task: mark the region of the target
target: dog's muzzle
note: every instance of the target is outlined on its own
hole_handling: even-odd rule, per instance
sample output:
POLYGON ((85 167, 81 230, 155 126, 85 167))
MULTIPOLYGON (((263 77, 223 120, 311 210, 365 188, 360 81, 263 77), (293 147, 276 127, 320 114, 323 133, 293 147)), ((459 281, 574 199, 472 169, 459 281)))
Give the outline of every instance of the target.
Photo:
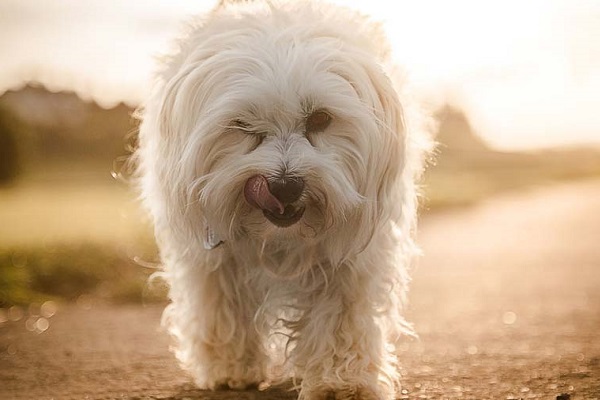
POLYGON ((255 175, 248 179, 244 188, 244 195, 247 202, 252 206, 262 210, 265 217, 276 226, 283 227, 288 227, 298 222, 302 217, 305 209, 304 206, 297 207, 293 205, 301 196, 304 189, 304 182, 302 178, 296 177, 285 177, 269 181, 262 175, 255 175))

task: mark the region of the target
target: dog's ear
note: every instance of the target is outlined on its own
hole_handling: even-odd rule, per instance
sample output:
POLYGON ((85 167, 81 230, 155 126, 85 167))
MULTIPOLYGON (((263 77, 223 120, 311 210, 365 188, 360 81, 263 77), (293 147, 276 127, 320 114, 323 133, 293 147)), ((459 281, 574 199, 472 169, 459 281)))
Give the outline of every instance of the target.
POLYGON ((369 144, 367 173, 365 190, 364 194, 369 200, 363 213, 364 225, 376 230, 383 224, 400 219, 404 202, 403 195, 403 172, 407 165, 406 154, 407 131, 404 122, 402 104, 391 80, 385 73, 381 66, 369 60, 361 66, 368 81, 363 83, 361 88, 356 88, 363 101, 369 106, 373 113, 377 127, 376 131, 369 132, 369 144))
POLYGON ((397 218, 395 204, 400 203, 397 196, 402 195, 402 172, 407 167, 406 152, 407 131, 404 122, 402 105, 391 81, 382 71, 372 71, 370 78, 377 95, 378 104, 374 108, 377 119, 380 139, 378 143, 379 149, 373 153, 379 160, 373 160, 372 170, 374 174, 373 178, 376 182, 377 216, 378 222, 391 218, 397 218))
MULTIPOLYGON (((365 175, 361 184, 361 193, 366 199, 357 215, 361 234, 347 238, 354 249, 363 249, 370 244, 376 232, 380 231, 383 226, 392 222, 399 223, 402 218, 403 210, 414 196, 413 184, 408 175, 407 138, 408 133, 404 118, 404 111, 398 94, 391 80, 385 72, 382 66, 364 53, 357 52, 351 62, 345 63, 337 73, 351 85, 361 101, 371 112, 375 123, 365 132, 363 155, 366 162, 365 175)), ((410 210, 404 210, 408 216, 410 210)))
MULTIPOLYGON (((369 178, 373 184, 369 186, 368 198, 376 199, 370 210, 372 221, 379 227, 392 221, 401 231, 401 235, 410 236, 414 227, 417 211, 417 181, 422 174, 424 157, 431 149, 430 135, 435 128, 426 112, 417 106, 418 103, 411 92, 409 83, 404 76, 389 76, 381 65, 372 64, 365 68, 376 96, 372 95, 370 97, 378 126, 378 140, 372 140, 372 159, 369 164, 369 178)), ((391 68, 388 73, 394 73, 391 68)))

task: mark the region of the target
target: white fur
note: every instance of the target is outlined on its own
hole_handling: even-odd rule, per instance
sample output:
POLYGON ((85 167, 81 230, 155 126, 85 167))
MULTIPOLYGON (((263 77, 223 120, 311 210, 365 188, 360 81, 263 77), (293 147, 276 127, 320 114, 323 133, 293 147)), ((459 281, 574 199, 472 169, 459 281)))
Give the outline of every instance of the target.
POLYGON ((174 56, 166 59, 155 90, 142 111, 138 156, 142 196, 154 219, 156 235, 169 285, 171 302, 164 314, 165 322, 176 339, 175 354, 200 387, 213 389, 222 385, 237 388, 290 375, 301 379, 301 399, 392 399, 398 388, 398 369, 393 344, 399 335, 411 332, 401 314, 408 283, 407 270, 416 251, 412 238, 416 217, 416 177, 421 171, 421 152, 415 145, 421 124, 411 110, 413 99, 404 94, 405 82, 392 83, 388 49, 380 27, 363 16, 343 8, 303 1, 294 3, 246 3, 221 6, 191 26, 174 56), (305 179, 306 188, 300 200, 307 210, 297 225, 279 229, 243 199, 244 183, 255 174, 270 176, 283 169, 305 179), (334 121, 324 132, 305 135, 304 120, 315 109, 327 109, 334 121), (207 229, 225 242, 211 251, 204 248, 207 229), (262 141, 232 124, 241 118, 264 137, 262 141))

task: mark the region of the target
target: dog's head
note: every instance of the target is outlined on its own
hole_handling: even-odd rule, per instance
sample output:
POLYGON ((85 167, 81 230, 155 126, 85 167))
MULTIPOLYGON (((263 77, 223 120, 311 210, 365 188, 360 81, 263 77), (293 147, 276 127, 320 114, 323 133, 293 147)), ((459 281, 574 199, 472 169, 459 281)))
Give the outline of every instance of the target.
POLYGON ((377 27, 361 16, 339 8, 308 6, 303 3, 296 6, 245 5, 216 11, 185 38, 178 54, 169 60, 161 84, 147 107, 141 130, 141 154, 146 190, 162 198, 162 205, 151 206, 159 220, 188 236, 193 235, 212 246, 219 241, 252 240, 281 247, 301 243, 329 242, 332 259, 342 260, 351 249, 358 251, 369 243, 376 229, 387 221, 398 219, 405 204, 403 171, 406 163, 403 111, 396 92, 382 66, 386 61, 387 49, 377 27))

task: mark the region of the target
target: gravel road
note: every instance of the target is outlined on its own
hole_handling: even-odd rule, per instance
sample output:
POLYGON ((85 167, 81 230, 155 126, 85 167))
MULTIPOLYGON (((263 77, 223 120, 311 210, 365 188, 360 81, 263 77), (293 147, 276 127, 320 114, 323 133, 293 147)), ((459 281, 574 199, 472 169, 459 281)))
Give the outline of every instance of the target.
MULTIPOLYGON (((409 315, 421 337, 417 340, 407 340, 398 347, 403 366, 403 399, 600 399, 600 181, 584 181, 497 197, 472 207, 429 214, 423 218, 419 237, 426 254, 414 272, 409 315)), ((0 399, 257 399, 296 399, 296 394, 284 388, 273 388, 266 391, 222 392, 213 393, 196 390, 168 351, 169 339, 159 328, 161 306, 103 306, 81 301, 79 305, 59 306, 55 315, 40 321, 24 316, 16 321, 0 319, 0 392, 0 399)))

